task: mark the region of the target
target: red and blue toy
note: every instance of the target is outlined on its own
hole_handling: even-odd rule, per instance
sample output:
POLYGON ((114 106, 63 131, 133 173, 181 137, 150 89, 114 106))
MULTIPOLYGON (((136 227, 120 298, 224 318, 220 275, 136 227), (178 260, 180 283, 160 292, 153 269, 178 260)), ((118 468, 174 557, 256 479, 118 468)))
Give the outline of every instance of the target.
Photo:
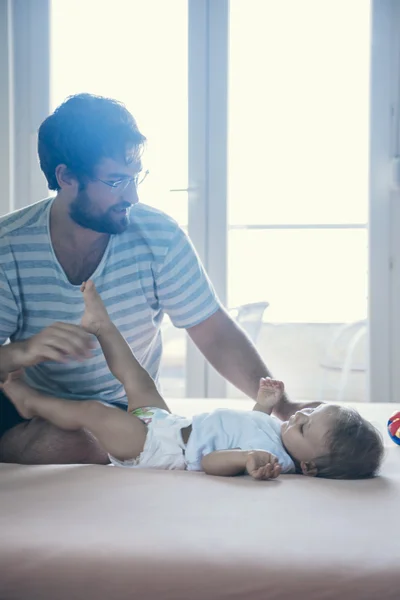
POLYGON ((390 418, 388 422, 388 431, 389 435, 394 442, 399 445, 400 445, 400 412, 395 412, 390 418))

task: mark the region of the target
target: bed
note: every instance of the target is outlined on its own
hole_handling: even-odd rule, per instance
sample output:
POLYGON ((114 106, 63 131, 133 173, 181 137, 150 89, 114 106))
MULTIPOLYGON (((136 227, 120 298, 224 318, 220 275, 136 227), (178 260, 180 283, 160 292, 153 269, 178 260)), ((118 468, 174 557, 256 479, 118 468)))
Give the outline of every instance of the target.
MULTIPOLYGON (((142 471, 96 466, 36 466, 0 465, 0 600, 154 600, 276 600, 280 599, 313 600, 398 600, 400 596, 400 449, 387 438, 387 453, 381 477, 371 481, 345 482, 321 480, 296 476, 285 476, 274 482, 256 482, 247 477, 225 479, 207 476, 203 473, 142 471)), ((400 405, 362 405, 362 412, 383 429, 388 416, 400 405)), ((174 410, 188 415, 195 410, 230 405, 227 401, 187 401, 171 403, 174 410)), ((235 403, 247 408, 246 400, 235 403)))

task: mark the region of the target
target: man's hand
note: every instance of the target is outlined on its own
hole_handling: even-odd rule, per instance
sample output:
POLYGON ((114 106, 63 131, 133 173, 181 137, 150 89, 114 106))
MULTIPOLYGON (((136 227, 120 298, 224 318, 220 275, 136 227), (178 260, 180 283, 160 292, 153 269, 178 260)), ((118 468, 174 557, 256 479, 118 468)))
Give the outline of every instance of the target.
POLYGON ((72 324, 57 322, 46 328, 37 334, 19 344, 19 367, 27 367, 35 365, 45 361, 65 362, 69 359, 81 361, 91 356, 91 350, 93 346, 90 335, 80 326, 72 324))
POLYGON ((261 450, 248 452, 246 463, 246 472, 255 479, 261 480, 276 479, 281 473, 281 467, 278 462, 278 458, 274 454, 261 450))

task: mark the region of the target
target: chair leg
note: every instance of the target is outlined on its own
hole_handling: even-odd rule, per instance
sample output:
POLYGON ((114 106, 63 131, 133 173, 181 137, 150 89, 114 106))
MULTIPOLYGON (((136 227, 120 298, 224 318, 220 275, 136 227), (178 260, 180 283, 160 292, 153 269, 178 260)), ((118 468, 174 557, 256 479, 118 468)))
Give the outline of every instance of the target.
POLYGON ((345 390, 351 369, 354 352, 359 342, 363 336, 366 332, 367 328, 365 324, 362 324, 360 329, 356 331, 351 340, 348 346, 348 348, 342 368, 338 392, 337 397, 337 402, 342 402, 345 390))

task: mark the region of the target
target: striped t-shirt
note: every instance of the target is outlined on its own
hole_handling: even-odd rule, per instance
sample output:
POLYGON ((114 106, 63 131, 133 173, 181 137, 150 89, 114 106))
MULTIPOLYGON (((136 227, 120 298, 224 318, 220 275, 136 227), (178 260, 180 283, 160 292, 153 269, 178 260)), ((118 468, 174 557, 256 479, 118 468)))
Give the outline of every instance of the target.
MULTIPOLYGON (((110 236, 109 243, 101 260, 92 277, 112 320, 129 344, 137 359, 157 382, 162 349, 160 326, 165 312, 177 328, 189 328, 210 317, 221 306, 196 252, 187 236, 174 220, 158 210, 139 203, 131 209, 129 226, 125 232, 110 236)), ((52 202, 50 198, 0 218, 0 344, 26 339, 57 321, 79 324, 85 308, 79 286, 70 283, 55 255, 50 238, 49 219, 52 202)), ((85 361, 62 364, 51 362, 42 363, 26 370, 27 381, 37 389, 65 398, 95 398, 110 402, 127 402, 123 387, 110 373, 98 342, 91 358, 85 361)))

